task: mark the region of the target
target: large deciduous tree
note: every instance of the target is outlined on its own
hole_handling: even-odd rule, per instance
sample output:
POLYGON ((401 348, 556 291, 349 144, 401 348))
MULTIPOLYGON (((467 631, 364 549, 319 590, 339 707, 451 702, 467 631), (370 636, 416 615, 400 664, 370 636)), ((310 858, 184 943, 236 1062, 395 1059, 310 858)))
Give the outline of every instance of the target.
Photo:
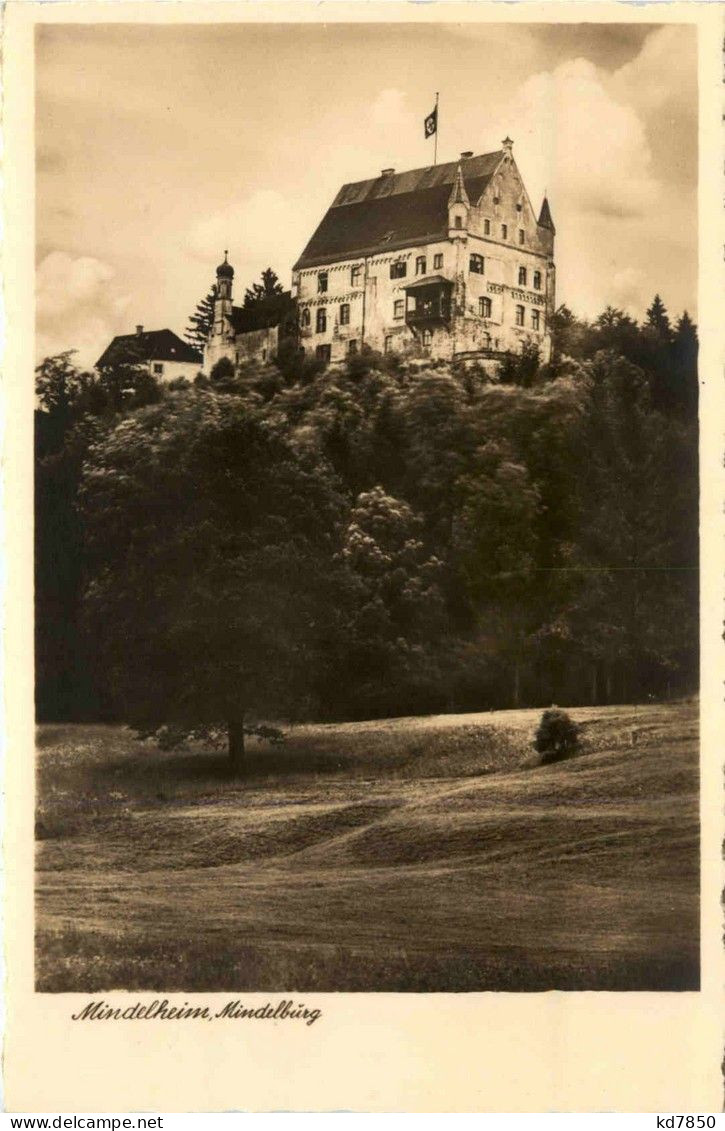
POLYGON ((279 718, 309 710, 335 606, 333 562, 342 528, 343 506, 330 473, 296 453, 241 398, 195 389, 168 398, 163 407, 147 409, 126 418, 88 457, 82 491, 89 575, 86 596, 86 621, 120 716, 146 734, 182 735, 226 728, 233 771, 241 770, 249 712, 279 718))

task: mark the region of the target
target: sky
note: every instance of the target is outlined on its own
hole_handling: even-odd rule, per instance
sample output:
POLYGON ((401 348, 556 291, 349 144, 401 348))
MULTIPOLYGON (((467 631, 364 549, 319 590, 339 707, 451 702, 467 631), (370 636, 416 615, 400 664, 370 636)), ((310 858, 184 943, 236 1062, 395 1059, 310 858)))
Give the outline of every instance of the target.
POLYGON ((91 366, 115 334, 132 332, 136 324, 182 333, 196 304, 208 291, 226 247, 235 270, 235 299, 270 264, 288 288, 291 268, 342 183, 377 176, 382 168, 411 169, 433 163, 433 142, 424 140, 423 121, 440 91, 438 162, 497 149, 506 134, 536 211, 546 190, 556 226, 557 301, 590 318, 612 303, 640 318, 658 291, 674 317, 686 309, 696 317, 697 257, 697 71, 695 30, 682 25, 610 24, 234 24, 219 25, 44 25, 36 30, 36 134, 37 356, 76 348, 78 363, 91 366))

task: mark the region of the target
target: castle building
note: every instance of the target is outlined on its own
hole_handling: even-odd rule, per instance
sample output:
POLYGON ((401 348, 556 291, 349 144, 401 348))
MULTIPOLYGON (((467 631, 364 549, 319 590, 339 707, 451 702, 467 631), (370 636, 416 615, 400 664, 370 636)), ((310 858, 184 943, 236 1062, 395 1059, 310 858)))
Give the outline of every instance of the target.
POLYGON ((234 269, 228 262, 226 252, 224 262, 217 267, 214 291, 214 314, 213 323, 204 352, 204 372, 208 375, 216 362, 225 357, 236 366, 248 361, 265 362, 272 359, 283 335, 296 335, 295 305, 289 291, 274 295, 249 307, 233 305, 233 291, 234 269))
POLYGON ((537 344, 543 362, 551 355, 550 322, 555 302, 554 225, 546 196, 537 219, 515 162, 509 137, 498 151, 477 156, 464 151, 458 161, 401 173, 389 168, 373 179, 343 185, 293 268, 292 293, 297 302, 299 340, 305 351, 332 363, 367 346, 376 350, 443 359, 498 359, 508 352, 519 352, 525 343, 537 344))

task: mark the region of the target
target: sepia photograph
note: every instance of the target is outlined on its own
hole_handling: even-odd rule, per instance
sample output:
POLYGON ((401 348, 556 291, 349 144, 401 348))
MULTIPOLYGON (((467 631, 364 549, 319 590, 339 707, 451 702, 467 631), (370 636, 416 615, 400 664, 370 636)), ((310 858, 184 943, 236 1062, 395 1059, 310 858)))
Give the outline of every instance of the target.
POLYGON ((227 993, 232 1017, 250 994, 277 995, 290 1016, 317 1026, 309 995, 689 991, 700 989, 698 398, 698 33, 694 24, 666 22, 221 22, 48 22, 35 26, 35 523, 35 992, 89 995, 100 1018, 110 992, 227 993))

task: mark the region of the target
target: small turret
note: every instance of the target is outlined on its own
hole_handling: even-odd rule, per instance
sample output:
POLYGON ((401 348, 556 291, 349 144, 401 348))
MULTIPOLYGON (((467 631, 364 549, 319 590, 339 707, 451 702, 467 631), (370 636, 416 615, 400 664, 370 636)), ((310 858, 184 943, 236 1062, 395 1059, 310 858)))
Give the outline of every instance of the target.
POLYGON ((452 190, 448 201, 449 221, 449 238, 466 232, 468 227, 468 220, 470 208, 470 201, 466 189, 461 166, 459 161, 452 190))
POLYGON ((538 225, 548 229, 555 235, 556 231, 551 214, 549 203, 546 195, 545 194, 542 204, 538 220, 538 225))
POLYGON ((228 251, 224 251, 224 262, 218 266, 216 270, 217 284, 217 297, 223 299, 227 299, 231 300, 232 294, 232 286, 234 275, 234 269, 227 261, 228 251))

